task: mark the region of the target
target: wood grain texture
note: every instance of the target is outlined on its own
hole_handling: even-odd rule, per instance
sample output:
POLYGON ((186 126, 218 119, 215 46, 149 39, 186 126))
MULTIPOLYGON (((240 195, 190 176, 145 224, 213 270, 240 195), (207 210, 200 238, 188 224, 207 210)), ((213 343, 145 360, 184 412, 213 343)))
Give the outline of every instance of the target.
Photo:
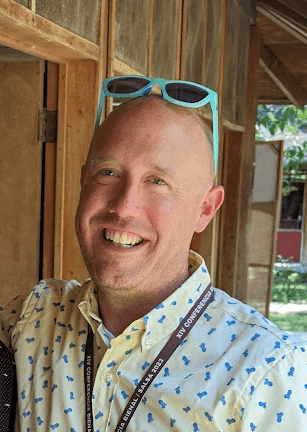
POLYGON ((206 53, 205 76, 205 85, 211 89, 215 91, 219 91, 220 75, 220 60, 222 53, 223 46, 222 43, 222 11, 223 1, 208 0, 208 18, 207 22, 206 35, 207 33, 206 42, 206 53))
POLYGON ((251 208, 251 244, 252 246, 250 250, 249 263, 255 265, 271 265, 272 244, 274 233, 275 208, 276 204, 275 201, 271 202, 259 203, 252 203, 251 208))
MULTIPOLYGON (((54 273, 54 236, 55 214, 55 196, 56 174, 56 143, 47 143, 45 145, 45 162, 44 160, 45 170, 43 184, 44 184, 43 223, 43 268, 42 270, 43 278, 52 278, 54 273)), ((58 64, 47 62, 47 84, 46 107, 48 112, 57 111, 58 105, 58 64)))
POLYGON ((15 0, 16 2, 17 3, 18 3, 26 7, 28 7, 28 1, 30 0, 15 0))
POLYGON ((177 67, 176 61, 177 43, 178 22, 176 12, 176 0, 169 0, 166 2, 162 0, 154 0, 153 11, 153 37, 152 60, 152 76, 154 76, 169 79, 173 79, 176 77, 177 67))
POLYGON ((0 200, 0 260, 1 264, 0 281, 0 303, 3 304, 17 295, 26 295, 38 281, 39 275, 39 248, 40 226, 41 190, 41 168, 42 146, 38 139, 38 119, 43 101, 43 74, 44 68, 42 62, 4 63, 0 62, 0 71, 0 136, 1 155, 0 160, 0 181, 1 185, 0 200))
POLYGON ((55 257, 55 277, 67 279, 75 278, 81 282, 86 278, 88 274, 84 264, 76 237, 74 219, 79 198, 81 166, 85 162, 87 153, 93 133, 95 112, 96 70, 96 63, 92 61, 72 61, 66 66, 60 66, 59 109, 59 126, 58 130, 57 175, 56 206, 55 257), (82 90, 86 88, 86 93, 82 90))
POLYGON ((51 0, 40 0, 36 2, 36 14, 37 14, 74 33, 98 45, 98 41, 99 34, 100 0, 51 0))
POLYGON ((149 6, 149 0, 129 0, 127 1, 116 1, 116 8, 115 35, 115 49, 114 54, 116 58, 125 63, 134 69, 139 70, 144 76, 147 72, 147 51, 148 47, 147 43, 149 6))
POLYGON ((227 25, 225 71, 224 107, 224 118, 232 123, 243 125, 243 107, 246 73, 248 40, 250 23, 248 18, 245 13, 238 9, 235 0, 228 0, 227 7, 227 25))
POLYGON ((235 294, 235 271, 236 267, 235 258, 238 225, 239 223, 239 214, 238 210, 239 204, 240 179, 238 173, 240 169, 243 133, 238 132, 227 133, 225 139, 223 175, 222 184, 225 189, 225 199, 220 211, 219 255, 218 264, 218 286, 224 291, 233 297, 235 294))
POLYGON ((257 2, 257 11, 264 15, 268 18, 274 22, 297 39, 307 45, 307 18, 299 14, 290 8, 283 4, 274 0, 270 1, 265 0, 257 2))
POLYGON ((242 145, 240 170, 237 174, 240 176, 239 199, 239 204, 238 208, 239 214, 239 219, 236 243, 236 256, 235 261, 236 265, 235 274, 235 294, 238 299, 245 302, 247 293, 247 277, 249 257, 250 241, 250 216, 252 188, 253 168, 255 157, 255 145, 254 141, 255 133, 255 127, 258 103, 258 79, 260 48, 260 34, 259 30, 256 26, 250 25, 250 32, 246 89, 244 106, 245 111, 244 124, 244 129, 242 145))
POLYGON ((12 0, 0 0, 0 43, 15 49, 23 51, 35 56, 59 63, 67 62, 71 59, 91 59, 98 60, 99 52, 99 46, 55 24, 48 20, 37 15, 28 9, 12 0))
POLYGON ((272 278, 272 274, 270 268, 260 267, 255 267, 253 266, 248 268, 248 272, 249 288, 248 293, 246 297, 246 303, 254 308, 265 316, 266 314, 267 285, 268 286, 272 278))
POLYGON ((207 0, 202 0, 198 2, 191 0, 187 1, 187 23, 185 37, 185 68, 184 79, 190 81, 196 82, 205 85, 204 80, 205 71, 206 39, 206 23, 208 18, 207 15, 207 0))
POLYGON ((260 53, 260 64, 262 67, 281 90, 291 103, 297 107, 302 109, 307 102, 307 95, 285 65, 282 62, 273 52, 268 46, 261 42, 260 53))

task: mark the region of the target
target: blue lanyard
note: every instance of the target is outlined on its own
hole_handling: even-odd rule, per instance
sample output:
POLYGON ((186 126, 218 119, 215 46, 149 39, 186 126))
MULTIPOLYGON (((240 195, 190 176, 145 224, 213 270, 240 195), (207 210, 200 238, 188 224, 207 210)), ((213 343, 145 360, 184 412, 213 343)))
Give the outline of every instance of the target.
MULTIPOLYGON (((213 298, 214 292, 210 282, 202 294, 189 311, 176 329, 169 340, 152 363, 144 376, 139 383, 125 408, 116 427, 114 432, 125 432, 128 425, 138 405, 149 387, 153 381, 182 341, 183 341, 202 314, 206 309, 213 298)), ((88 324, 88 335, 85 353, 85 361, 84 374, 86 402, 86 432, 93 432, 92 401, 93 369, 93 333, 90 324, 88 324)))

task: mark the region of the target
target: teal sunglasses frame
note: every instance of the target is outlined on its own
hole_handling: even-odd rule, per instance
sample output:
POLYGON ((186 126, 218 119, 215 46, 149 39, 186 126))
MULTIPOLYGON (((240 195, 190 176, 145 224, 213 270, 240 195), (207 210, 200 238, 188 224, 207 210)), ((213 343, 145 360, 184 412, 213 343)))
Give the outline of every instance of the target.
POLYGON ((213 155, 214 159, 215 173, 217 173, 219 145, 218 122, 218 96, 216 92, 197 83, 180 80, 168 80, 160 78, 150 78, 146 76, 136 75, 125 75, 121 76, 118 76, 105 79, 102 83, 96 118, 95 131, 99 126, 105 96, 116 98, 131 98, 148 95, 152 89, 154 85, 158 84, 160 86, 162 97, 166 100, 177 105, 190 108, 198 108, 210 103, 212 112, 213 128, 213 155), (166 89, 166 85, 170 83, 173 84, 187 84, 198 88, 207 92, 208 94, 205 98, 197 102, 192 103, 180 101, 169 96, 166 89), (147 79, 149 82, 140 89, 129 93, 113 93, 108 90, 108 86, 109 82, 128 78, 136 78, 147 79))

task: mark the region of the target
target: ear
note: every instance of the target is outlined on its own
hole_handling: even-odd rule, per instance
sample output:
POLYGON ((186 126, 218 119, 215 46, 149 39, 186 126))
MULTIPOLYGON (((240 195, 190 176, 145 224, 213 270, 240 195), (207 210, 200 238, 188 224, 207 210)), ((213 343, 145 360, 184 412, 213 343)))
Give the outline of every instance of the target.
POLYGON ((86 171, 86 167, 84 164, 81 169, 81 173, 80 182, 82 188, 84 182, 86 171))
POLYGON ((222 204, 224 200, 224 190, 223 186, 214 186, 208 193, 204 199, 201 208, 201 212, 194 231, 198 233, 203 231, 212 219, 215 214, 222 204))

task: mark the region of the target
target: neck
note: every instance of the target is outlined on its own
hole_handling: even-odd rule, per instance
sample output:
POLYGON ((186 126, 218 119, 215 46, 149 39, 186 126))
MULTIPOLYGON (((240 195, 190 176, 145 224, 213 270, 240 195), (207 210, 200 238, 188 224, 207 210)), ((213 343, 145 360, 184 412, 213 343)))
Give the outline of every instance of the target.
POLYGON ((186 272, 171 283, 163 287, 157 287, 153 288, 147 287, 141 290, 135 288, 132 290, 124 290, 120 288, 100 286, 98 289, 99 297, 99 304, 101 317, 106 328, 115 336, 117 336, 123 332, 131 323, 147 314, 160 303, 172 294, 189 276, 188 269, 186 272))

